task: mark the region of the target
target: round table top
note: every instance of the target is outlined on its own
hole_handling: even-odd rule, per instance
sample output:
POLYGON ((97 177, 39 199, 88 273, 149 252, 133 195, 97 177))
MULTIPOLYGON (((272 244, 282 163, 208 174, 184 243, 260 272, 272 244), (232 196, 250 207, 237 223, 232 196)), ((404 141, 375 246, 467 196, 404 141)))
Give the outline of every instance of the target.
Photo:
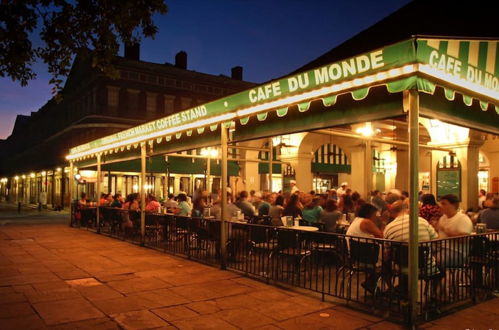
POLYGON ((283 227, 285 228, 297 230, 310 231, 319 231, 319 229, 318 227, 310 226, 292 226, 290 227, 283 227))

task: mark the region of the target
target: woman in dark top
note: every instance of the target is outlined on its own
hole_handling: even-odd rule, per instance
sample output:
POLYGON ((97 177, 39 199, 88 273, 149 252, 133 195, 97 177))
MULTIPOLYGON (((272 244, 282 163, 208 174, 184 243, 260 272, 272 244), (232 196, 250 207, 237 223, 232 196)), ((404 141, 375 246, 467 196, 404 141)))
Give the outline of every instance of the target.
POLYGON ((355 210, 355 206, 351 195, 347 193, 341 197, 341 203, 340 201, 342 213, 346 214, 351 213, 353 213, 355 210))
POLYGON ((338 208, 335 200, 327 200, 324 210, 321 213, 320 217, 319 222, 324 224, 324 231, 329 232, 335 232, 337 223, 341 218, 342 217, 342 213, 338 211, 338 208))
POLYGON ((492 200, 490 207, 484 210, 479 213, 478 222, 482 223, 486 223, 487 229, 495 229, 495 230, 499 229, 499 195, 495 195, 492 200))
POLYGON ((291 216, 294 218, 299 217, 297 216, 302 217, 302 212, 300 208, 298 207, 299 197, 297 194, 293 194, 290 198, 283 211, 283 216, 291 216))
POLYGON ((199 195, 198 196, 194 201, 193 203, 192 216, 195 217, 202 217, 204 212, 204 210, 207 206, 207 204, 206 200, 203 196, 199 195))

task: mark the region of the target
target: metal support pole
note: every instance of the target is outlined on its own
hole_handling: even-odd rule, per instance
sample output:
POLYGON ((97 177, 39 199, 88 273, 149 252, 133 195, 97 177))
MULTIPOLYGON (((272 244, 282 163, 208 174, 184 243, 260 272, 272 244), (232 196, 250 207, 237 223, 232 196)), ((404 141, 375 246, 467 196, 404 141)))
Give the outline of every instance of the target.
POLYGON ((97 175, 96 196, 97 204, 96 213, 96 217, 97 233, 100 233, 100 205, 101 185, 101 155, 97 153, 97 175))
POLYGON ((112 191, 112 182, 111 171, 108 171, 108 188, 107 192, 109 195, 112 191))
POLYGON ((409 105, 409 172, 410 178, 409 183, 410 211, 409 216, 410 220, 409 237, 409 284, 408 288, 409 304, 409 320, 411 328, 416 329, 417 314, 418 278, 418 240, 418 184, 419 162, 419 96, 417 90, 410 90, 404 93, 404 97, 408 98, 408 102, 403 102, 409 105))
MULTIPOLYGON (((75 197, 73 191, 74 187, 74 164, 71 160, 70 162, 69 171, 68 179, 69 177, 68 197, 69 195, 70 209, 71 209, 72 204, 75 197)), ((63 171, 62 178, 64 178, 64 166, 62 170, 63 171)))
POLYGON ((140 186, 141 208, 141 245, 143 246, 145 242, 145 214, 146 202, 145 204, 146 198, 145 194, 146 174, 146 149, 147 147, 145 143, 141 143, 141 175, 140 186))
POLYGON ((51 186, 51 203, 53 210, 55 207, 55 177, 56 169, 53 169, 52 173, 51 186))
POLYGON ((221 179, 222 190, 221 219, 221 242, 220 246, 221 250, 221 269, 226 269, 226 259, 227 255, 226 246, 227 239, 226 226, 226 221, 228 217, 227 198, 227 179, 228 171, 227 167, 228 149, 228 134, 227 129, 223 123, 220 124, 221 130, 221 179))
POLYGON ((273 165, 273 143, 272 138, 269 138, 269 143, 268 141, 269 147, 269 192, 272 192, 272 183, 273 165))
POLYGON ((210 196, 211 193, 211 182, 210 178, 211 172, 211 160, 210 155, 211 149, 208 153, 207 159, 206 174, 206 190, 210 196))

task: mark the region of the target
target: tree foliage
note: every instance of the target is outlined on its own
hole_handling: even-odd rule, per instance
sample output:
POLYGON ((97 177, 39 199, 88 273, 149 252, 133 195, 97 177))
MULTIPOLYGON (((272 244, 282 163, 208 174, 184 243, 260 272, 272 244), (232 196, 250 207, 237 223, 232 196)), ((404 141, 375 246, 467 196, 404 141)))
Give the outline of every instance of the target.
POLYGON ((0 0, 0 77, 8 77, 24 86, 37 76, 32 67, 35 62, 41 60, 48 65, 48 70, 52 77, 50 82, 54 87, 54 93, 60 91, 64 77, 68 75, 74 55, 90 60, 91 65, 107 75, 112 76, 116 74, 112 63, 121 43, 132 44, 140 41, 142 37, 154 38, 158 30, 152 19, 155 14, 166 14, 167 7, 163 0, 0 0))

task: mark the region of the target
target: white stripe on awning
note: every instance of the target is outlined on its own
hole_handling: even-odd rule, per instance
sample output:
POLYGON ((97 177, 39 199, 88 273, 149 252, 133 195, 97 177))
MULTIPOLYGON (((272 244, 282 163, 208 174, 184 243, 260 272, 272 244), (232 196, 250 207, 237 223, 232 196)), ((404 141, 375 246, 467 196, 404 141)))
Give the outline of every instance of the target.
POLYGON ((448 43, 447 54, 456 58, 459 58, 459 51, 460 41, 458 40, 449 40, 448 43))
POLYGON ((476 67, 478 66, 479 45, 479 42, 477 41, 470 41, 469 52, 468 63, 476 67))
POLYGON ((496 54, 498 42, 496 41, 489 41, 488 44, 487 58, 486 65, 486 71, 492 74, 493 75, 495 74, 495 70, 496 54))

